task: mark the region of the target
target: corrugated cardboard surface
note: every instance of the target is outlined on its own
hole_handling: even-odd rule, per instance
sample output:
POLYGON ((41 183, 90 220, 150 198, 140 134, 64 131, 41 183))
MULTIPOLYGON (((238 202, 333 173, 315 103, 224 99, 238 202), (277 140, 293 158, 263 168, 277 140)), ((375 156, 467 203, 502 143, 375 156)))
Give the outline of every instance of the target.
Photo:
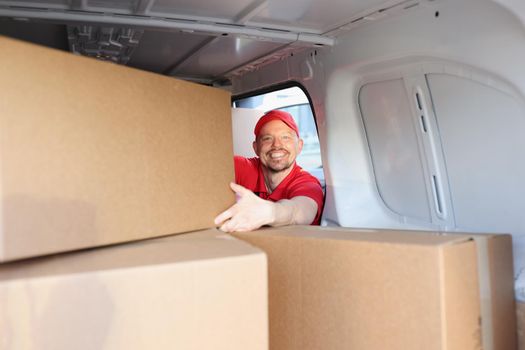
POLYGON ((0 349, 87 349, 210 349, 239 350, 268 348, 267 289, 266 257, 261 251, 215 230, 198 232, 91 250, 4 264, 0 266, 0 349))
POLYGON ((397 231, 379 231, 337 230, 299 226, 283 228, 267 229, 234 235, 266 251, 268 256, 270 297, 270 346, 271 350, 338 349, 448 349, 464 350, 481 348, 480 311, 477 271, 476 244, 468 236, 426 235, 397 231))
POLYGON ((472 241, 449 245, 436 248, 441 252, 439 273, 442 277, 440 285, 442 308, 440 314, 443 333, 441 335, 443 342, 441 347, 433 346, 445 350, 453 349, 457 350, 466 349, 483 349, 480 325, 481 315, 477 257, 477 253, 472 241))
POLYGON ((484 346, 484 350, 512 349, 516 349, 517 345, 516 332, 515 333, 516 325, 514 293, 514 280, 512 250, 512 240, 510 235, 482 235, 475 236, 476 240, 481 239, 486 240, 487 253, 486 268, 488 273, 490 285, 490 299, 489 303, 491 310, 492 347, 484 346))
POLYGON ((518 349, 521 350, 525 350, 525 303, 519 302, 517 302, 516 305, 517 312, 517 316, 518 322, 517 320, 518 338, 518 349))
POLYGON ((235 201, 227 184, 233 177, 230 95, 224 91, 40 47, 0 37, 0 178, 1 214, 0 241, 0 261, 8 260, 212 227, 214 217, 235 201))

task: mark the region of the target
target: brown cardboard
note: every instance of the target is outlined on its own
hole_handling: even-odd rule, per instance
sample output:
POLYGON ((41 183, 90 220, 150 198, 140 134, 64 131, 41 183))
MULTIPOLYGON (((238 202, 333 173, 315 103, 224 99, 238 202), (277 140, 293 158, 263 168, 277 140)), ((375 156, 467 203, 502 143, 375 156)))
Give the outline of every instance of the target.
POLYGON ((517 302, 516 304, 517 316, 517 323, 518 345, 518 349, 521 350, 525 350, 525 303, 521 302, 517 302))
POLYGON ((224 91, 16 41, 0 37, 0 189, 0 262, 40 255, 213 227, 213 218, 235 201, 227 185, 233 178, 230 94, 224 91))
MULTIPOLYGON (((265 229, 248 233, 237 233, 236 236, 264 250, 268 254, 270 298, 270 346, 271 350, 338 349, 445 349, 449 350, 482 349, 480 289, 478 266, 478 245, 470 235, 450 235, 405 231, 337 229, 314 227, 296 226, 283 228, 265 229)), ((512 259, 508 235, 491 240, 487 235, 488 258, 503 258, 500 263, 489 263, 491 270, 489 285, 503 284, 501 288, 493 287, 494 298, 491 310, 494 323, 507 319, 510 323, 505 324, 513 335, 512 315, 505 314, 507 285, 512 285, 512 271, 498 274, 512 259)), ((508 331, 492 335, 497 342, 508 331)), ((484 348, 490 348, 493 344, 483 344, 484 348)), ((511 339, 505 344, 513 344, 511 339)))
POLYGON ((515 304, 514 299, 514 279, 512 253, 512 241, 510 235, 473 235, 477 245, 480 283, 480 292, 482 319, 483 350, 517 349, 515 304))
POLYGON ((216 230, 209 230, 85 251, 27 260, 0 265, 0 349, 68 349, 139 349, 266 350, 268 346, 267 289, 266 257, 261 251, 216 230))

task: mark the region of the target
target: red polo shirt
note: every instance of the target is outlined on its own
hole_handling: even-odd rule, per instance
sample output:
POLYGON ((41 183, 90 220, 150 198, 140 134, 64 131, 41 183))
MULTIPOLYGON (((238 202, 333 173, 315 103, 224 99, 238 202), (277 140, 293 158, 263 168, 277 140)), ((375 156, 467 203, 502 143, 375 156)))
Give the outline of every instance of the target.
POLYGON ((291 199, 298 196, 305 196, 311 198, 316 202, 318 207, 316 216, 311 225, 319 225, 323 204, 323 192, 319 180, 313 176, 296 164, 294 164, 293 169, 271 194, 268 194, 259 158, 247 158, 236 156, 234 157, 235 169, 235 177, 236 183, 252 191, 261 198, 275 202, 284 199, 291 199))

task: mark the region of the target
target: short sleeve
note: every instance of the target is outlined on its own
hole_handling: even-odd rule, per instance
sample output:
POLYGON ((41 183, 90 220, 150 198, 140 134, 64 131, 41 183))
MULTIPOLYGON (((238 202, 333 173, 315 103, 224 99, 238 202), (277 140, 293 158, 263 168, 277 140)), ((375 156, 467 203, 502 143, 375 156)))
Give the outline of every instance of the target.
POLYGON ((308 197, 312 199, 316 202, 318 207, 316 217, 312 224, 319 224, 324 202, 324 196, 322 188, 320 183, 318 179, 311 175, 307 172, 301 169, 301 173, 289 187, 287 193, 287 198, 293 198, 299 196, 304 196, 308 197))
POLYGON ((234 156, 235 176, 235 181, 236 183, 253 191, 256 187, 258 174, 258 165, 255 158, 247 158, 239 156, 234 156))

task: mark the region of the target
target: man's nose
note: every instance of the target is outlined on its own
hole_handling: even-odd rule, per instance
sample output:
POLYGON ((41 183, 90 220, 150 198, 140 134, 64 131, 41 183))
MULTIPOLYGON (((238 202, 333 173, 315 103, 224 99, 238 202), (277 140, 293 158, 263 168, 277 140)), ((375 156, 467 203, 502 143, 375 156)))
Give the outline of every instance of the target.
POLYGON ((272 146, 275 148, 280 147, 282 144, 281 139, 279 137, 275 137, 273 140, 273 142, 272 146))

